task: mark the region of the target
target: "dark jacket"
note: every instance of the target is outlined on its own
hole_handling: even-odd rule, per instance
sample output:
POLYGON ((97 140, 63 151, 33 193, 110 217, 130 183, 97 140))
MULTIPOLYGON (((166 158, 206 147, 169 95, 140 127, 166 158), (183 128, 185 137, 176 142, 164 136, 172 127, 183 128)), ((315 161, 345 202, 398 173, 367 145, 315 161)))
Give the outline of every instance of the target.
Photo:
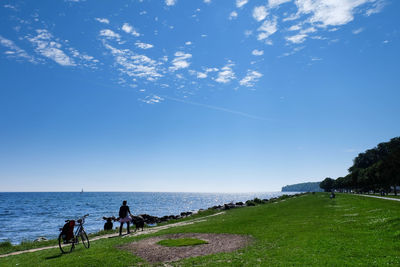
POLYGON ((124 205, 120 207, 119 213, 119 217, 122 218, 126 218, 130 213, 130 211, 129 206, 125 205, 124 205))

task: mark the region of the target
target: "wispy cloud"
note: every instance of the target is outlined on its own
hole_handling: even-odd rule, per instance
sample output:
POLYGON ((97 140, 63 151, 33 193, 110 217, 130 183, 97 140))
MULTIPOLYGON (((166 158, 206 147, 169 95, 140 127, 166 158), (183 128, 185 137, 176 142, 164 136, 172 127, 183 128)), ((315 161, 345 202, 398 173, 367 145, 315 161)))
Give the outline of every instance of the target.
POLYGON ((126 49, 119 49, 110 45, 103 41, 105 48, 110 51, 113 56, 119 72, 133 78, 141 78, 145 79, 149 81, 154 81, 163 76, 159 71, 159 66, 163 64, 157 61, 150 58, 145 55, 137 54, 130 50, 126 49))
POLYGON ((201 107, 209 109, 228 113, 256 120, 267 121, 271 121, 271 119, 269 119, 262 117, 250 114, 243 112, 237 111, 230 109, 225 108, 211 105, 204 104, 190 101, 163 95, 162 97, 166 99, 182 103, 201 107))
POLYGON ((268 14, 267 8, 264 6, 257 6, 255 7, 254 7, 252 15, 255 20, 260 21, 264 20, 268 14))
POLYGON ((287 41, 289 41, 293 43, 298 44, 303 43, 306 39, 307 35, 305 34, 296 34, 296 35, 285 37, 287 41))
POLYGON ((146 97, 142 99, 140 97, 139 101, 140 100, 145 103, 148 104, 155 104, 160 103, 164 101, 164 98, 160 96, 156 95, 149 95, 151 96, 146 96, 146 97))
POLYGON ((232 11, 229 16, 229 18, 228 16, 229 20, 232 20, 237 18, 238 14, 236 11, 232 11))
POLYGON ((35 47, 35 51, 43 56, 48 58, 63 66, 77 66, 73 59, 66 55, 62 49, 61 50, 62 45, 55 40, 54 39, 51 33, 44 29, 35 30, 37 34, 35 37, 27 38, 35 47))
POLYGON ((271 8, 275 8, 284 3, 290 2, 292 0, 269 0, 268 3, 268 7, 271 8))
POLYGON ((234 65, 234 63, 230 62, 228 62, 225 66, 221 68, 221 70, 218 74, 218 76, 215 80, 216 82, 221 83, 229 83, 231 80, 236 79, 235 73, 233 72, 232 68, 234 65))
POLYGON ((145 49, 149 49, 155 47, 151 44, 149 44, 141 42, 136 42, 135 44, 138 48, 145 49))
POLYGON ((337 26, 346 24, 353 20, 354 16, 355 8, 367 3, 371 2, 371 0, 342 0, 338 1, 322 0, 297 0, 296 4, 298 8, 298 12, 302 14, 309 14, 311 15, 308 19, 309 22, 315 24, 320 27, 333 26, 337 26))
POLYGON ((106 18, 95 18, 95 20, 101 23, 108 24, 111 22, 106 18))
POLYGON ((193 56, 190 54, 186 53, 179 51, 175 53, 175 57, 172 61, 172 65, 169 69, 174 72, 175 71, 181 69, 186 68, 190 66, 190 64, 187 60, 191 58, 193 56))
POLYGON ((99 34, 99 35, 107 38, 108 39, 115 39, 119 41, 121 37, 118 33, 116 33, 113 31, 109 29, 102 29, 99 34))
POLYGON ((256 30, 260 32, 257 37, 258 40, 264 40, 266 39, 277 31, 277 21, 276 16, 275 18, 271 20, 267 20, 263 22, 263 24, 256 30))
POLYGON ((165 0, 165 4, 168 6, 172 6, 176 4, 177 0, 165 0))
POLYGON ((9 57, 17 58, 26 60, 32 63, 37 63, 37 61, 34 57, 29 55, 26 51, 17 46, 14 42, 8 39, 7 39, 0 35, 0 45, 1 45, 9 50, 5 51, 5 54, 9 57))
POLYGON ((133 26, 132 26, 128 23, 124 23, 121 29, 125 32, 129 34, 131 34, 136 37, 139 37, 140 35, 141 34, 137 32, 133 26))
POLYGON ((248 0, 236 0, 236 6, 239 8, 243 7, 244 5, 248 3, 248 0))
POLYGON ((361 27, 361 28, 356 29, 351 32, 356 35, 359 34, 364 31, 364 28, 361 27))
POLYGON ((240 85, 248 87, 253 87, 258 80, 263 76, 262 74, 256 71, 252 70, 248 70, 247 75, 241 80, 239 81, 240 85))
POLYGON ((369 16, 373 14, 378 13, 382 11, 386 4, 386 1, 384 0, 378 0, 373 3, 373 6, 366 11, 366 15, 369 16))
POLYGON ((261 56, 265 53, 264 52, 263 50, 259 50, 255 49, 252 51, 252 55, 257 56, 261 56))

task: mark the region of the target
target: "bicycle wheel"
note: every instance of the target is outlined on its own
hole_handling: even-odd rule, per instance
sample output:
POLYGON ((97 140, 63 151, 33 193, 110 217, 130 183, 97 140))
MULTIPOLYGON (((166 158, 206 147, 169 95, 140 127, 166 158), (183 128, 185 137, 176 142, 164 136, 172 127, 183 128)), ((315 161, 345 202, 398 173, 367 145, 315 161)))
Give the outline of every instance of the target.
POLYGON ((90 247, 90 243, 87 235, 85 231, 83 229, 80 236, 81 236, 81 238, 82 242, 85 247, 86 248, 88 249, 90 247))
POLYGON ((60 249, 62 253, 68 253, 72 251, 74 247, 74 243, 73 240, 64 240, 62 236, 62 234, 60 234, 58 238, 59 246, 60 249))

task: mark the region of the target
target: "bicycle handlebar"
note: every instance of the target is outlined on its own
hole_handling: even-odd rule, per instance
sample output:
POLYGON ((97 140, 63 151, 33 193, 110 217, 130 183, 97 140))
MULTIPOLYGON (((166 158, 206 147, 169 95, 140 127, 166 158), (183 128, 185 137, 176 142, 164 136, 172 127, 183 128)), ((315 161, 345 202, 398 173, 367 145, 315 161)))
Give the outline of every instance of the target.
MULTIPOLYGON (((76 221, 83 220, 89 216, 89 214, 86 214, 80 218, 74 221, 76 221)), ((70 220, 65 220, 65 222, 68 222, 72 220, 70 220)))

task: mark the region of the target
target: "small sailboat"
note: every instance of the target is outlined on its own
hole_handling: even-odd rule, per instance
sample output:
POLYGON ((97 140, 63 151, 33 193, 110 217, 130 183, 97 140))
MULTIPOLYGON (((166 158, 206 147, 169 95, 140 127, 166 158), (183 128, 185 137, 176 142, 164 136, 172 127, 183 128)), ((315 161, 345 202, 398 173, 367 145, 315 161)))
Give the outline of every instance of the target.
POLYGON ((82 194, 84 192, 83 189, 83 187, 80 193, 82 194))

